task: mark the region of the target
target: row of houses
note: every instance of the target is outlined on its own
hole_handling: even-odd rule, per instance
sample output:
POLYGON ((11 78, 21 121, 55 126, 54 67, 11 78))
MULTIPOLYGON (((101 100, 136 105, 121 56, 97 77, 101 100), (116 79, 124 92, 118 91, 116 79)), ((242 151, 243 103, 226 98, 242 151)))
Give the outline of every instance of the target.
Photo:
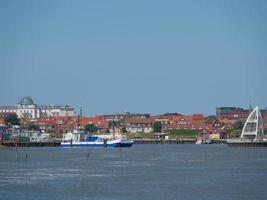
MULTIPOLYGON (((194 129, 201 130, 209 127, 206 125, 214 123, 214 119, 210 122, 206 120, 202 114, 194 114, 190 116, 187 116, 175 114, 175 115, 172 114, 168 115, 164 115, 141 117, 126 117, 121 119, 119 123, 112 123, 117 121, 112 121, 108 120, 101 116, 91 117, 67 116, 62 116, 40 117, 37 119, 35 119, 24 117, 20 119, 20 123, 23 128, 30 124, 34 124, 38 125, 40 129, 45 131, 52 130, 56 132, 65 132, 70 131, 78 127, 82 128, 86 128, 84 127, 89 124, 93 124, 97 127, 99 131, 105 132, 114 125, 131 133, 142 133, 140 132, 149 133, 153 133, 154 123, 159 122, 161 125, 161 131, 165 132, 172 129, 194 129)), ((4 118, 0 118, 0 123, 4 124, 4 118)))
MULTIPOLYGON (((20 119, 21 125, 25 127, 30 124, 35 124, 39 125, 40 129, 46 131, 50 130, 58 132, 65 132, 73 130, 78 126, 82 128, 89 124, 93 124, 102 132, 107 132, 113 125, 131 133, 150 133, 154 132, 153 125, 157 122, 161 124, 161 131, 166 132, 173 129, 195 129, 205 133, 216 133, 218 132, 222 134, 227 130, 232 129, 235 122, 239 120, 245 120, 252 109, 245 109, 237 107, 220 107, 216 109, 216 116, 210 117, 206 117, 202 114, 195 114, 187 116, 176 113, 168 113, 161 115, 151 116, 150 114, 136 113, 113 114, 90 117, 80 117, 75 114, 74 109, 70 106, 37 106, 30 97, 23 97, 15 107, 9 106, 2 106, 0 109, 0 124, 4 124, 4 118, 10 114, 16 114, 20 119)), ((264 126, 267 130, 267 109, 261 110, 264 121, 264 126)))
POLYGON ((39 119, 33 121, 32 119, 28 118, 22 118, 21 120, 21 124, 22 126, 26 126, 32 123, 40 126, 38 127, 42 130, 47 131, 51 130, 57 132, 66 132, 71 131, 77 127, 84 128, 89 124, 94 124, 100 131, 102 130, 104 131, 108 129, 108 127, 109 123, 102 118, 100 117, 89 117, 69 116, 58 116, 54 117, 45 117, 37 118, 39 119))
POLYGON ((156 121, 161 123, 161 128, 163 132, 172 129, 200 129, 204 128, 204 116, 201 114, 194 114, 191 116, 187 116, 176 114, 169 114, 171 115, 166 115, 152 116, 148 118, 127 118, 124 123, 125 126, 127 131, 132 133, 143 132, 148 133, 153 132, 153 125, 156 121))

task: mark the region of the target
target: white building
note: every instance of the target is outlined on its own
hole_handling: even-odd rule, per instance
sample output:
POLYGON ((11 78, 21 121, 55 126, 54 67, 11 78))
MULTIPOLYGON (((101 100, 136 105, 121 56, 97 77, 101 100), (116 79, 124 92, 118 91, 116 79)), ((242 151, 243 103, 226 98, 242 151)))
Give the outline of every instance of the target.
POLYGON ((42 117, 64 116, 74 116, 75 114, 74 108, 68 105, 48 105, 40 106, 36 105, 30 96, 26 96, 28 97, 23 97, 18 103, 17 105, 13 106, 0 106, 0 115, 4 116, 5 114, 16 113, 18 117, 19 118, 28 117, 34 119, 42 117))

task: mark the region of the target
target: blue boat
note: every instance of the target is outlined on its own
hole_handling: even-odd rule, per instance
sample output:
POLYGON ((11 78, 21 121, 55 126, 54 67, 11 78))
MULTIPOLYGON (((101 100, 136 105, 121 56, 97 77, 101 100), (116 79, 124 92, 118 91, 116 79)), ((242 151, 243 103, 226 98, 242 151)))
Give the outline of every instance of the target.
POLYGON ((81 147, 131 147, 133 143, 133 140, 123 138, 117 139, 111 139, 111 140, 98 136, 89 136, 85 137, 83 141, 79 141, 80 135, 78 138, 76 134, 75 136, 77 137, 71 137, 71 139, 67 140, 63 140, 63 142, 61 142, 61 146, 66 147, 76 147, 74 146, 81 147), (74 140, 77 139, 79 140, 74 140))

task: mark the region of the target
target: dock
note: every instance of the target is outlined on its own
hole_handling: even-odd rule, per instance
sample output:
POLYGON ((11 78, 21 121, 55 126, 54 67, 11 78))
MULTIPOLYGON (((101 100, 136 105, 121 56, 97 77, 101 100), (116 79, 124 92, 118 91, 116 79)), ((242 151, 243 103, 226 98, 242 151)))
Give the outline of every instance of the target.
POLYGON ((247 141, 237 140, 229 140, 227 141, 228 147, 267 147, 267 141, 249 141, 245 140, 247 141))
MULTIPOLYGON (((57 147, 61 146, 61 142, 57 141, 52 141, 34 142, 24 142, 8 141, 4 141, 3 144, 4 146, 9 147, 57 147)), ((134 139, 134 144, 195 144, 197 140, 195 139, 182 139, 178 138, 180 139, 170 139, 166 140, 160 139, 162 140, 154 139, 134 139)), ((223 139, 221 140, 212 140, 211 144, 226 144, 227 141, 223 139)))
MULTIPOLYGON (((197 140, 195 139, 184 139, 178 138, 180 139, 171 139, 165 140, 149 139, 134 139, 134 144, 195 144, 197 140)), ((226 143, 226 140, 222 139, 223 140, 212 140, 211 144, 217 144, 226 143)))
POLYGON ((3 145, 9 147, 59 147, 61 144, 61 142, 55 141, 37 142, 20 142, 10 141, 6 141, 8 142, 3 142, 3 145))

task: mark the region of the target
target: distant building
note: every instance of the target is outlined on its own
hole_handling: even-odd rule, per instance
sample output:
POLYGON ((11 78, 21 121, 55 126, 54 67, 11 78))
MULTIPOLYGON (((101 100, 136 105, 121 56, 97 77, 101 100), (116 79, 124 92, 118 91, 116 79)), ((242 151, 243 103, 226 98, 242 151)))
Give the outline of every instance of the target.
POLYGON ((131 113, 127 112, 123 114, 121 113, 113 114, 101 115, 101 117, 107 121, 117 121, 122 120, 128 118, 149 118, 150 116, 150 114, 136 113, 131 113))
POLYGON ((154 119, 152 118, 129 118, 127 119, 126 119, 124 123, 125 123, 126 128, 127 132, 134 133, 139 133, 143 132, 145 133, 149 133, 153 132, 153 127, 154 119))
POLYGON ((204 116, 201 114, 194 114, 190 116, 177 115, 175 116, 164 116, 168 119, 169 119, 168 129, 202 129, 204 126, 204 116))
POLYGON ((23 97, 18 103, 17 105, 11 106, 0 106, 0 115, 3 117, 11 113, 16 113, 19 119, 20 118, 24 118, 36 119, 42 117, 66 116, 74 116, 75 114, 74 108, 68 105, 44 105, 39 106, 35 104, 34 103, 33 99, 29 96, 25 97, 23 97))
POLYGON ((217 118, 234 119, 246 119, 248 116, 250 112, 250 110, 249 109, 245 109, 237 107, 220 107, 216 108, 216 116, 217 118))

